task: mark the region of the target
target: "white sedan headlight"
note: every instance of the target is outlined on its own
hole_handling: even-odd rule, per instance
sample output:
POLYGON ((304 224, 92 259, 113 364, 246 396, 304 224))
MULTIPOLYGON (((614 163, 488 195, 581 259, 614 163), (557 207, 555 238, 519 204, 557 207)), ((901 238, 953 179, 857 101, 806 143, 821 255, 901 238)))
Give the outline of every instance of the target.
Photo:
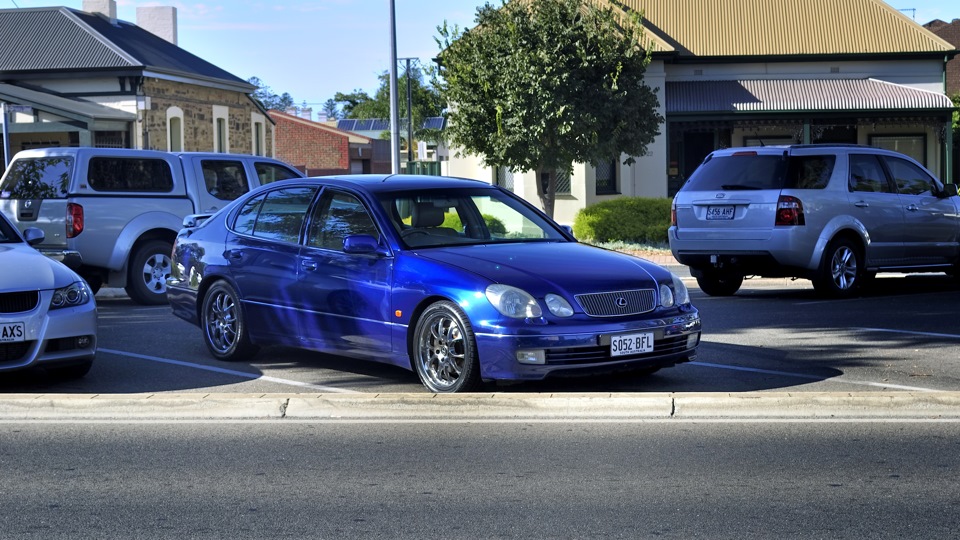
POLYGON ((513 318, 535 318, 542 316, 542 310, 532 295, 518 288, 506 285, 499 284, 495 284, 487 287, 485 294, 488 300, 502 315, 513 318))
POLYGON ((77 281, 66 287, 55 290, 50 304, 50 309, 56 309, 72 307, 82 305, 88 303, 93 295, 87 284, 83 281, 77 281))

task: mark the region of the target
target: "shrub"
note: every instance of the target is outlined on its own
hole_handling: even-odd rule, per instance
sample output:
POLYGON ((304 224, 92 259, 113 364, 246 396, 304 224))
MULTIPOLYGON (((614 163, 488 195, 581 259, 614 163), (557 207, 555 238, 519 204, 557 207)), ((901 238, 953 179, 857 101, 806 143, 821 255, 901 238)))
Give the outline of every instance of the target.
MULTIPOLYGON (((506 232, 506 227, 501 220, 493 216, 484 213, 482 216, 490 233, 493 235, 504 235, 506 232)), ((453 212, 449 212, 445 214, 445 218, 442 226, 444 227, 451 228, 459 232, 463 232, 463 225, 457 214, 453 212)))
POLYGON ((575 219, 573 228, 575 236, 582 241, 605 242, 619 242, 654 245, 662 245, 668 242, 667 231, 670 225, 671 198, 623 197, 597 203, 580 210, 575 219))

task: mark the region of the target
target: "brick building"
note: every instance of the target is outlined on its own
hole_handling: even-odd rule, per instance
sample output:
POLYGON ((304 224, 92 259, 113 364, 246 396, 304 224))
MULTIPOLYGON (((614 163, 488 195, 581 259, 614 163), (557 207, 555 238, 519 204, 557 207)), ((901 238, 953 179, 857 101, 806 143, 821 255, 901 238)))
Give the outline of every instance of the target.
MULTIPOLYGON (((954 19, 949 23, 937 19, 924 25, 925 28, 955 47, 960 48, 960 19, 954 19)), ((947 62, 946 71, 946 92, 948 96, 954 96, 960 94, 960 58, 954 57, 947 62)))
POLYGON ((7 112, 1 149, 0 169, 18 150, 48 146, 89 146, 170 150, 229 152, 273 156, 274 123, 263 109, 251 96, 256 87, 177 46, 175 7, 137 7, 138 25, 116 19, 116 0, 84 0, 83 11, 64 7, 0 9, 0 73, 0 102, 7 112))
POLYGON ((337 174, 385 172, 374 166, 374 142, 371 138, 341 130, 323 123, 316 122, 276 110, 270 110, 269 115, 276 124, 276 157, 300 169, 310 176, 337 174))

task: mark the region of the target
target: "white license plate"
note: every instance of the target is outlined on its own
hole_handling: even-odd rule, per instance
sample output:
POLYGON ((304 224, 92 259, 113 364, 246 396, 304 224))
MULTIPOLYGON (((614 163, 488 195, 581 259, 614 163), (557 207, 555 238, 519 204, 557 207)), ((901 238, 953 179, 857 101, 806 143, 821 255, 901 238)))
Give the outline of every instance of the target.
POLYGON ((625 334, 621 335, 611 336, 610 351, 611 357, 615 357, 629 355, 652 352, 654 348, 654 335, 651 331, 647 333, 625 334))
POLYGON ((707 206, 706 220, 730 220, 734 219, 734 211, 735 207, 731 205, 726 206, 707 206))
POLYGON ((21 342, 25 340, 25 324, 21 322, 14 322, 12 323, 0 323, 0 343, 21 342))

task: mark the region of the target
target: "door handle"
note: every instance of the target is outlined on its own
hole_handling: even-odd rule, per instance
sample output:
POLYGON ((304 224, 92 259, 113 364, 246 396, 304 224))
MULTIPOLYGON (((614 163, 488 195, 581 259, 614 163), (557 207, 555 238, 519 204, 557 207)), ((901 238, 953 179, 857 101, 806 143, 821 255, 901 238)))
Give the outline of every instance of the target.
POLYGON ((316 261, 309 260, 305 260, 301 262, 301 266, 304 270, 309 271, 316 271, 318 267, 316 261))
POLYGON ((243 256, 242 251, 238 250, 228 250, 224 252, 225 258, 233 260, 241 260, 243 256))
POLYGON ((867 203, 867 202, 862 200, 855 203, 854 202, 854 206, 862 208, 866 208, 869 207, 869 203, 867 203))
POLYGON ((919 211, 919 207, 915 204, 912 204, 906 207, 907 212, 908 211, 913 212, 919 211))

